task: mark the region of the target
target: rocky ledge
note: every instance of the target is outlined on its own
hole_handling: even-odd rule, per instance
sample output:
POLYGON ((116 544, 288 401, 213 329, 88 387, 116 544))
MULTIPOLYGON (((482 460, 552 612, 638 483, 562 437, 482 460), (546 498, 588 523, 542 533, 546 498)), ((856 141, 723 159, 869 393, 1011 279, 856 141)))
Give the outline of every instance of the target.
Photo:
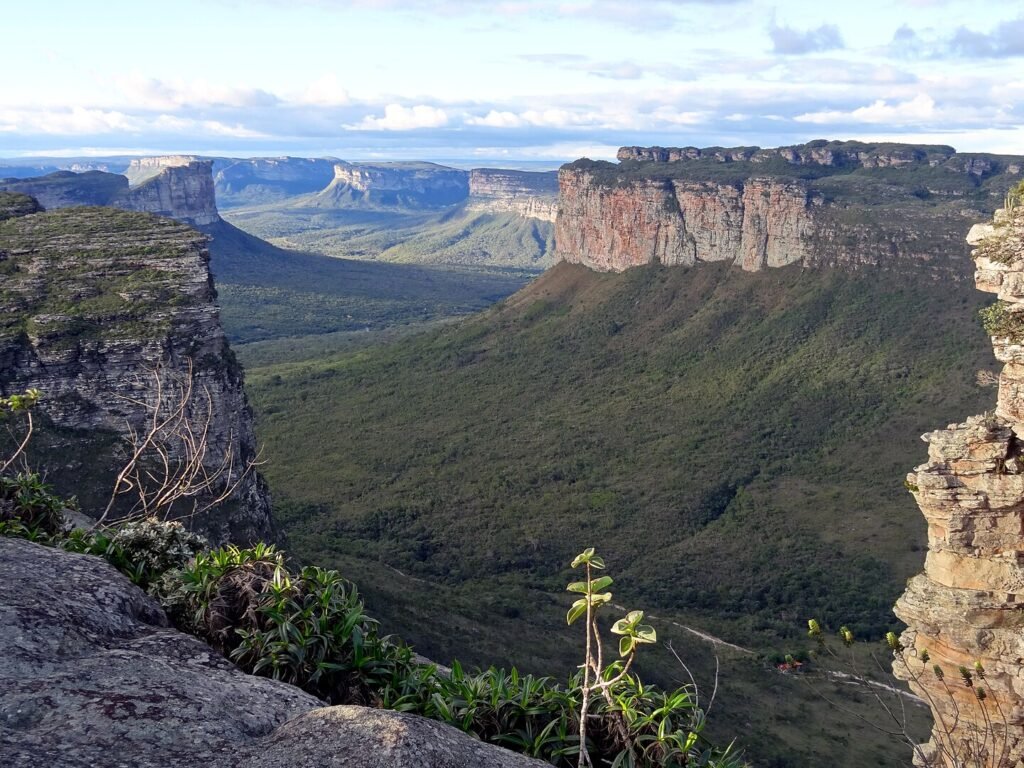
MULTIPOLYGON (((220 320, 210 270, 206 236, 171 219, 108 208, 78 207, 12 218, 0 223, 0 395, 35 388, 43 392, 41 431, 35 443, 34 467, 45 472, 61 493, 78 496, 84 512, 101 512, 112 489, 115 470, 125 462, 121 440, 131 428, 140 429, 150 416, 145 404, 154 398, 153 372, 159 367, 167 376, 190 376, 196 396, 190 414, 196 433, 207 435, 206 466, 212 470, 229 463, 234 476, 257 457, 251 414, 244 392, 242 374, 228 345, 220 320)), ((193 526, 216 542, 228 540, 242 542, 271 537, 269 494, 261 477, 253 471, 243 477, 228 500, 191 521, 193 526)))
POLYGON ((917 757, 918 765, 977 765, 995 768, 1020 765, 1024 755, 1024 452, 1024 210, 997 212, 994 225, 973 229, 977 288, 997 294, 1000 300, 988 323, 996 358, 1005 365, 999 377, 998 400, 994 411, 925 435, 930 458, 906 479, 928 524, 928 552, 923 573, 911 579, 896 606, 896 615, 908 625, 900 640, 905 652, 895 660, 894 672, 931 704, 935 721, 932 738, 917 757))
POLYGON ((351 706, 328 707, 296 687, 243 673, 200 640, 171 629, 160 607, 107 563, 96 557, 72 554, 20 540, 0 539, 0 622, 5 630, 6 650, 0 658, 0 755, 7 768, 161 767, 205 764, 237 768, 543 768, 546 764, 476 740, 448 726, 411 715, 351 706))

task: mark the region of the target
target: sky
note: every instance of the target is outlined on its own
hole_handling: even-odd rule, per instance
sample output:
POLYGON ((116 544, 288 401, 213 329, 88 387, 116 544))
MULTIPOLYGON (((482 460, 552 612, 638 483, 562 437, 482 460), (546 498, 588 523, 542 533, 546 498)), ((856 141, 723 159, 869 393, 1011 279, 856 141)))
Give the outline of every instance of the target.
POLYGON ((0 156, 185 153, 240 156, 274 155, 333 156, 348 159, 455 159, 562 160, 612 157, 620 145, 778 146, 822 138, 949 144, 960 150, 1024 154, 1024 2, 1017 0, 859 0, 855 2, 731 0, 122 0, 0 0, 4 65, 0 70, 0 156))

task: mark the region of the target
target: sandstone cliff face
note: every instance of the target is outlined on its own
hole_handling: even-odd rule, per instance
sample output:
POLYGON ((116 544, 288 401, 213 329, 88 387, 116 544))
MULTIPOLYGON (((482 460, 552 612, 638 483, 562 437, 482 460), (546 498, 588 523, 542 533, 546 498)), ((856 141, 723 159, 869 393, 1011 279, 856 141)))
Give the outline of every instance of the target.
POLYGON ((555 222, 558 208, 558 178, 556 172, 535 172, 489 169, 472 169, 469 176, 469 198, 466 210, 496 213, 514 213, 525 218, 533 218, 550 222, 555 222))
POLYGON ((9 642, 0 660, 0 755, 8 768, 126 766, 145 768, 211 764, 228 768, 478 768, 544 768, 546 764, 480 741, 443 724, 407 714, 349 706, 325 707, 321 701, 288 684, 246 674, 200 640, 173 630, 159 605, 100 558, 72 554, 20 540, 1 538, 0 543, 0 618, 9 642))
POLYGON ((911 579, 896 606, 896 615, 908 625, 900 640, 906 651, 893 670, 917 693, 931 702, 936 723, 932 739, 917 760, 934 759, 937 765, 1012 766, 1024 759, 1024 610, 1024 343, 1019 332, 1024 304, 1024 211, 997 213, 995 226, 974 230, 977 288, 997 294, 1009 318, 992 338, 996 358, 1003 363, 996 411, 925 435, 930 458, 906 479, 928 523, 928 552, 923 573, 911 579), (972 676, 972 686, 965 685, 957 668, 965 668, 972 676), (934 665, 944 670, 945 682, 935 674, 934 665), (954 762, 949 754, 959 752, 961 762, 954 762), (979 701, 977 691, 984 690, 985 698, 979 701), (978 675, 976 661, 985 673, 978 675))
POLYGON ((468 175, 466 171, 425 162, 365 163, 338 162, 334 166, 334 178, 328 187, 310 200, 313 206, 330 207, 362 204, 370 206, 444 207, 462 202, 468 195, 468 175))
POLYGON ((690 265, 700 262, 730 261, 749 271, 807 260, 811 255, 807 240, 814 227, 807 190, 801 184, 754 178, 743 184, 732 185, 655 179, 612 187, 596 184, 588 173, 563 169, 559 174, 561 196, 555 236, 557 258, 603 271, 619 271, 631 267, 656 262, 668 265, 690 265))
POLYGON ((750 271, 787 265, 898 268, 911 267, 937 278, 967 279, 973 270, 963 238, 972 221, 1001 202, 1003 193, 1024 174, 1024 158, 956 154, 952 148, 904 145, 867 145, 851 142, 813 142, 807 145, 767 150, 751 147, 728 149, 621 148, 619 165, 581 160, 559 170, 560 202, 555 231, 556 258, 605 271, 617 271, 644 264, 687 265, 724 260, 750 271))
POLYGON ((216 204, 211 161, 199 161, 188 157, 173 156, 135 159, 127 172, 132 180, 123 175, 96 171, 77 173, 63 171, 35 178, 0 180, 0 191, 16 192, 32 196, 47 210, 78 206, 108 206, 166 216, 194 225, 209 225, 220 221, 216 204))
POLYGON ((200 159, 196 157, 185 155, 169 155, 161 156, 136 158, 131 160, 128 167, 122 174, 128 178, 130 186, 136 186, 159 175, 165 168, 186 167, 200 159))
MULTIPOLYGON (((190 359, 195 390, 210 393, 209 452, 206 465, 214 469, 229 452, 239 469, 256 457, 251 415, 245 396, 241 373, 228 346, 216 306, 205 236, 170 219, 107 208, 71 208, 15 218, 0 223, 0 393, 11 393, 34 387, 45 393, 39 410, 54 434, 40 436, 40 448, 50 443, 42 458, 51 480, 64 493, 79 495, 85 512, 100 512, 113 485, 113 471, 124 459, 117 438, 131 425, 138 427, 147 413, 137 401, 153 399, 149 372, 158 365, 184 375, 190 359)), ((191 523, 216 541, 247 541, 271 535, 269 498, 263 479, 254 471, 244 478, 229 500, 191 523)), ((197 404, 192 416, 198 426, 206 419, 204 402, 197 404)))
POLYGON ((131 210, 147 212, 176 219, 183 222, 199 226, 214 224, 221 220, 216 205, 211 161, 184 161, 188 158, 180 158, 181 164, 166 165, 155 175, 132 187, 123 201, 114 202, 116 206, 131 210))

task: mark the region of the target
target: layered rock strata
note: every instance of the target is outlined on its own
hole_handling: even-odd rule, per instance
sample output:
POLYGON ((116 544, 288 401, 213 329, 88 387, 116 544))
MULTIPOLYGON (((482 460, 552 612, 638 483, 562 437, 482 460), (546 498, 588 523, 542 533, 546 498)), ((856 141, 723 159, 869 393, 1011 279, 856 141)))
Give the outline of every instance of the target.
POLYGON ((550 222, 555 222, 558 208, 558 178, 556 172, 536 172, 490 169, 472 169, 469 176, 469 197, 466 210, 494 213, 513 213, 526 218, 533 218, 550 222))
POLYGON ((993 210, 1024 171, 1024 157, 960 154, 947 147, 814 142, 806 145, 768 150, 756 148, 675 149, 626 147, 619 151, 620 164, 579 160, 559 170, 560 201, 555 230, 556 258, 603 271, 619 271, 644 264, 687 265, 722 260, 752 271, 798 263, 807 266, 911 268, 937 279, 968 278, 974 272, 962 237, 974 220, 993 210))
POLYGON ((352 706, 325 707, 319 700, 288 684, 245 674, 200 640, 171 629, 161 608, 119 572, 97 557, 72 554, 19 540, 0 538, 0 618, 8 641, 0 662, 0 760, 7 768, 125 766, 144 768, 212 764, 229 768, 404 768, 411 765, 421 768, 543 768, 545 764, 481 742, 446 725, 415 716, 352 706))
POLYGON ((63 171, 39 177, 23 179, 0 179, 0 190, 31 195, 47 210, 78 206, 108 206, 166 216, 197 226, 211 225, 221 221, 216 204, 211 162, 181 156, 135 159, 129 171, 132 181, 125 175, 94 171, 79 173, 63 171))
POLYGON ((931 740, 916 757, 918 765, 1018 766, 1024 757, 1024 513, 1024 232, 1024 210, 997 212, 995 225, 972 230, 978 289, 997 294, 1000 302, 988 320, 995 356, 1004 366, 999 378, 999 392, 995 411, 923 436, 929 447, 929 459, 906 478, 928 525, 928 550, 924 572, 910 580, 894 611, 908 626, 899 641, 905 650, 894 662, 894 672, 932 706, 935 723, 931 740))
POLYGON ((325 189, 310 199, 310 204, 323 207, 343 206, 357 204, 386 207, 443 207, 460 203, 468 196, 468 173, 462 170, 425 162, 362 163, 337 162, 334 166, 334 179, 325 189))
POLYGON ((191 521, 192 526, 217 541, 249 541, 271 535, 269 497, 263 479, 253 470, 239 480, 238 473, 257 457, 251 414, 243 388, 242 373, 231 352, 221 326, 210 271, 206 237, 191 228, 166 218, 108 208, 70 208, 12 218, 0 224, 0 395, 37 387, 45 396, 38 409, 47 424, 57 430, 72 430, 75 437, 59 437, 41 459, 50 479, 63 493, 78 495, 86 513, 98 514, 110 493, 114 469, 125 462, 118 437, 142 426, 155 395, 152 370, 181 379, 191 370, 195 403, 189 412, 197 435, 205 432, 209 449, 204 464, 215 470, 230 456, 231 469, 216 491, 239 482, 226 502, 191 521))
POLYGON ((690 265, 700 262, 730 261, 750 271, 808 260, 812 253, 808 242, 813 226, 809 211, 814 202, 801 184, 767 179, 753 179, 741 185, 653 179, 620 186, 604 186, 584 172, 564 170, 560 172, 561 198, 556 227, 557 258, 603 271, 618 271, 643 264, 690 265))

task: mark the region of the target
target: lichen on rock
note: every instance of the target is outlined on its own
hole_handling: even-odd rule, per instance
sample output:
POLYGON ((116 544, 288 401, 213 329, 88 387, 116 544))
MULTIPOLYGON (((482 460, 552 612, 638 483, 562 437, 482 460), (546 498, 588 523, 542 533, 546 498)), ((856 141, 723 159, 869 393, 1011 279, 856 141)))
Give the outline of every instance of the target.
POLYGON ((547 764, 481 742, 446 725, 410 715, 351 706, 330 707, 294 686, 244 673, 200 640, 171 629, 160 606, 101 558, 68 553, 21 540, 0 538, 0 626, 4 627, 6 645, 0 663, 0 762, 7 768, 94 768, 98 766, 149 768, 211 764, 228 768, 467 768, 542 768, 547 764))

